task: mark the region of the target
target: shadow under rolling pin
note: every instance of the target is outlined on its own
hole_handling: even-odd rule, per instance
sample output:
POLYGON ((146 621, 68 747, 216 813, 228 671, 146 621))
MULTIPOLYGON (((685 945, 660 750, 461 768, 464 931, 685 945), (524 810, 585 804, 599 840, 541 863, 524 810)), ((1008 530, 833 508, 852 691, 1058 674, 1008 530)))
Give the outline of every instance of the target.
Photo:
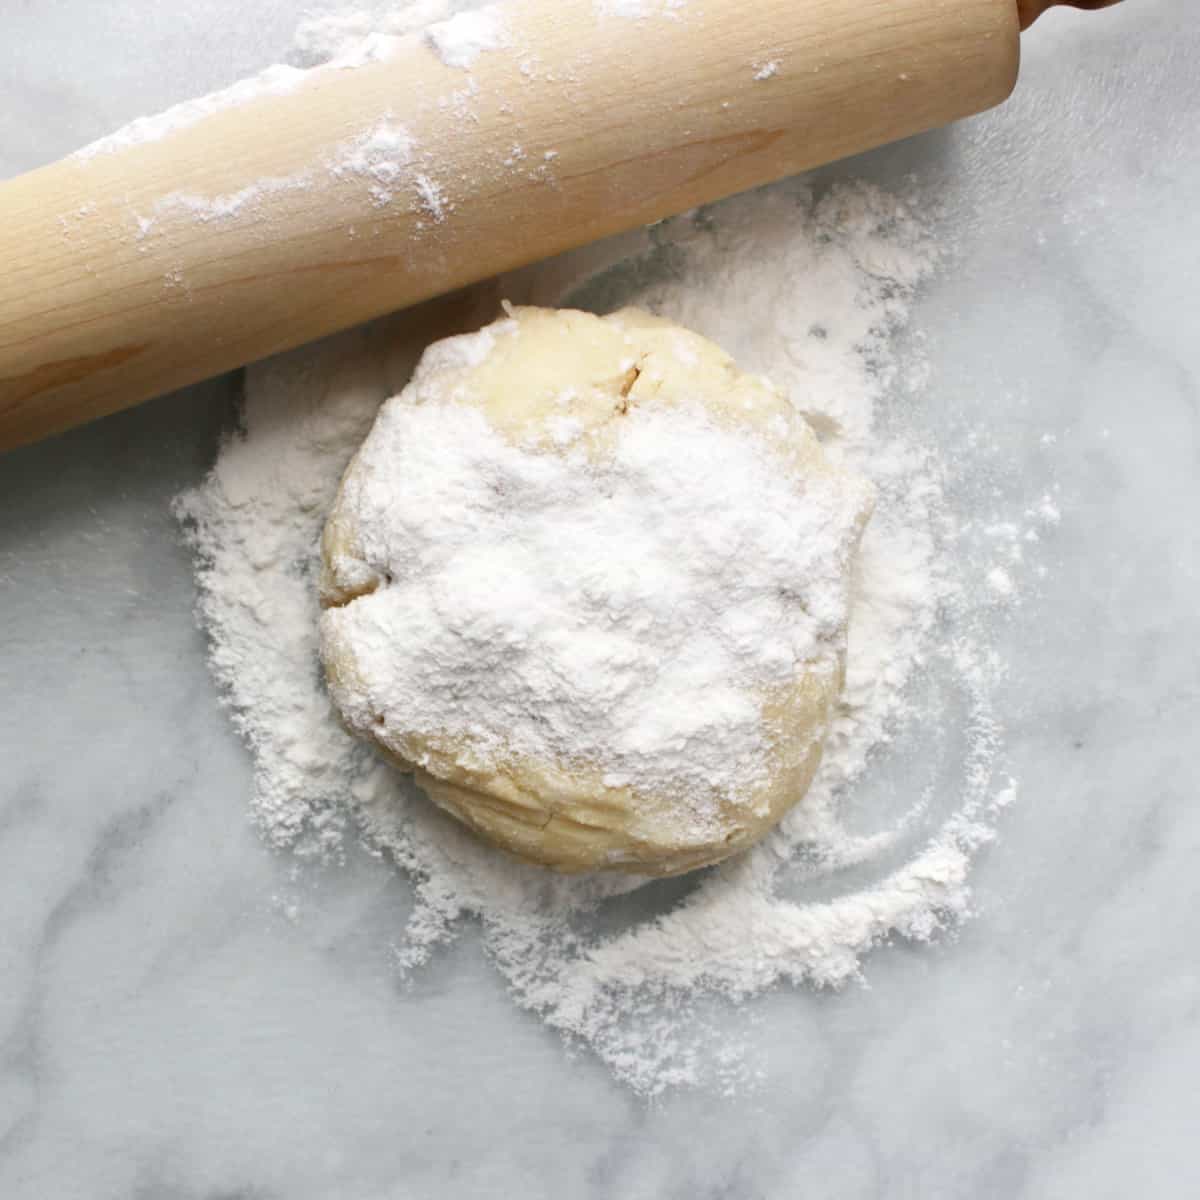
POLYGON ((374 40, 355 59, 304 72, 277 73, 203 108, 142 125, 0 187, 0 450, 15 447, 363 321, 547 256, 986 109, 1007 97, 1018 75, 1019 30, 1050 5, 1040 0, 644 0, 509 0, 406 38, 374 40))

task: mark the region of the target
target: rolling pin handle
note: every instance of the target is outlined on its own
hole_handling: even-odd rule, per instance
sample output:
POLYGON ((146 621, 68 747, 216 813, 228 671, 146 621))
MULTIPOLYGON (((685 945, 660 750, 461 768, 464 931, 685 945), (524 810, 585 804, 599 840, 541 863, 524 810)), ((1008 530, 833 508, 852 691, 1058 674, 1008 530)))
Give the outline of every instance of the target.
POLYGON ((1119 0, 1018 0, 1021 28, 1026 29, 1036 21, 1048 8, 1063 4, 1086 10, 1096 10, 1109 7, 1119 2, 1119 0))

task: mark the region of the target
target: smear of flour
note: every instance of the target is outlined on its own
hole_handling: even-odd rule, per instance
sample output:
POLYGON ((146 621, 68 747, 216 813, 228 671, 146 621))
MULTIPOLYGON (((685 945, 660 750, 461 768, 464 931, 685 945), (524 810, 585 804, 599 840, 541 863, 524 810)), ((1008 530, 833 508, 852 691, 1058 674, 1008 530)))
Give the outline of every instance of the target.
POLYGON ((300 23, 293 40, 292 58, 301 66, 321 65, 331 61, 348 61, 360 54, 363 46, 380 37, 398 37, 424 31, 427 27, 450 17, 455 6, 448 0, 409 0, 408 3, 387 5, 382 7, 343 9, 309 18, 300 23))
MULTIPOLYGON (((291 57, 301 65, 276 65, 230 87, 133 122, 114 133, 75 152, 72 158, 84 166, 98 157, 156 141, 194 125, 208 117, 265 97, 292 92, 326 71, 354 69, 392 57, 403 35, 422 33, 428 49, 449 66, 468 71, 483 53, 510 44, 501 12, 495 7, 470 7, 458 12, 449 0, 416 0, 409 4, 381 12, 370 9, 345 10, 306 20, 298 29, 291 57)), ((185 187, 160 196, 143 212, 129 208, 128 225, 135 243, 167 232, 167 218, 181 214, 200 224, 237 219, 270 220, 281 196, 306 192, 328 178, 362 181, 374 206, 384 208, 398 201, 420 210, 434 224, 443 222, 455 206, 438 174, 434 148, 421 147, 391 110, 380 112, 378 121, 288 174, 259 177, 230 193, 206 194, 185 187)), ((469 74, 463 87, 444 94, 420 97, 414 113, 449 112, 459 121, 478 121, 473 105, 479 94, 479 84, 469 74)), ((549 156, 537 178, 547 177, 549 156)))
POLYGON ((297 29, 292 50, 293 64, 276 64, 216 92, 183 102, 156 114, 141 117, 74 152, 72 159, 81 164, 136 146, 149 144, 195 125, 214 114, 237 108, 268 96, 282 96, 295 91, 320 73, 354 69, 391 58, 404 35, 423 32, 431 49, 448 65, 467 70, 483 52, 504 46, 507 40, 501 15, 490 7, 457 12, 450 0, 415 0, 380 12, 369 9, 342 10, 303 21, 297 29))
POLYGON ((333 53, 323 53, 311 69, 285 64, 276 64, 255 75, 211 94, 183 102, 157 114, 138 118, 116 131, 78 150, 71 156, 73 160, 85 164, 99 157, 137 146, 156 142, 173 133, 186 129, 215 114, 242 106, 267 96, 281 96, 293 92, 314 77, 314 71, 349 70, 386 59, 394 52, 397 39, 385 33, 364 31, 360 36, 346 38, 338 43, 333 53))
POLYGON ((265 176, 232 193, 202 195, 188 191, 172 191, 155 202, 150 216, 135 214, 137 241, 158 230, 162 218, 181 211, 202 224, 248 215, 266 221, 272 216, 266 202, 286 194, 303 192, 315 184, 322 174, 338 180, 357 180, 364 184, 375 207, 386 207, 401 193, 410 196, 413 203, 440 221, 451 204, 430 177, 413 166, 420 149, 406 128, 386 113, 378 124, 335 148, 334 153, 320 164, 285 176, 265 176))
POLYGON ((484 52, 500 48, 507 40, 501 11, 494 6, 477 10, 460 12, 448 20, 432 25, 426 32, 426 39, 442 61, 448 66, 464 70, 470 68, 484 52))
POLYGON ((595 0, 597 11, 601 17, 616 17, 640 20, 656 15, 676 18, 686 7, 689 0, 595 0))
POLYGON ((295 90, 308 78, 308 73, 290 65, 273 65, 255 76, 242 80, 223 90, 176 105, 158 114, 138 118, 122 128, 76 151, 72 157, 78 162, 87 162, 97 157, 158 140, 172 132, 186 128, 213 114, 236 107, 266 95, 282 95, 295 90))
MULTIPOLYGON (((969 866, 1016 787, 1001 771, 1002 733, 990 695, 1004 668, 988 638, 996 605, 1015 603, 1037 537, 1057 519, 1053 499, 988 523, 1011 523, 1016 533, 989 537, 945 498, 972 469, 968 450, 946 457, 904 429, 895 412, 920 406, 921 364, 896 348, 917 287, 937 267, 938 249, 906 200, 866 185, 840 185, 821 197, 792 182, 659 226, 653 249, 638 262, 588 284, 580 297, 604 307, 633 302, 692 327, 783 388, 823 435, 827 450, 876 483, 880 502, 864 541, 852 603, 846 687, 821 770, 807 798, 759 849, 693 880, 684 899, 628 880, 562 879, 520 864, 475 841, 342 730, 319 681, 315 581, 318 537, 342 472, 385 398, 402 388, 422 347, 400 317, 250 369, 242 428, 225 439, 211 477, 177 504, 196 552, 201 615, 211 637, 212 666, 257 767, 253 812, 267 840, 303 856, 334 857, 353 836, 388 854, 413 879, 417 909, 399 941, 399 963, 412 972, 477 916, 487 948, 517 1002, 606 1062, 616 1076, 645 1095, 678 1085, 739 1086, 757 1069, 725 1035, 715 1044, 709 1013, 714 995, 745 999, 781 982, 836 988, 859 978, 871 947, 895 938, 927 941, 970 915, 969 866), (1001 596, 988 574, 1002 564, 1013 590, 1001 596)), ((565 300, 581 281, 571 266, 590 254, 553 261, 508 281, 510 299, 543 304, 565 300)))
POLYGON ((434 179, 426 173, 421 173, 416 176, 415 185, 420 204, 426 213, 436 222, 444 221, 447 213, 453 206, 448 200, 442 186, 434 179))

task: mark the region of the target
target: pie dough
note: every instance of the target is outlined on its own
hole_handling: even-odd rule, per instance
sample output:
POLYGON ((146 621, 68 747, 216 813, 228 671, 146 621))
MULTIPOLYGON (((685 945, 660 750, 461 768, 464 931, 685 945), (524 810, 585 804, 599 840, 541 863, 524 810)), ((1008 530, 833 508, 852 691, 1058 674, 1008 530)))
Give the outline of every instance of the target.
MULTIPOLYGON (((374 432, 347 470, 322 540, 321 647, 329 692, 346 725, 414 778, 434 802, 483 837, 525 859, 565 872, 611 869, 665 877, 719 861, 758 842, 806 793, 821 760, 823 741, 843 683, 845 644, 844 623, 820 654, 800 664, 789 682, 759 697, 766 752, 763 781, 747 796, 724 796, 713 804, 712 820, 697 824, 681 805, 681 796, 611 775, 609 764, 538 760, 520 756, 486 762, 456 736, 404 727, 393 720, 350 616, 356 603, 396 584, 376 547, 388 541, 386 528, 362 529, 362 507, 353 501, 366 471, 388 470, 369 454, 374 432)), ((510 443, 558 454, 556 435, 566 411, 574 426, 573 446, 595 460, 609 452, 622 423, 650 411, 697 404, 714 425, 761 436, 786 483, 801 493, 815 481, 833 486, 850 512, 843 567, 847 574, 874 500, 870 485, 829 459, 811 428, 789 400, 764 379, 741 372, 718 346, 665 320, 631 309, 602 318, 573 310, 512 309, 485 341, 456 338, 431 346, 408 388, 384 407, 452 402, 478 409, 497 432, 510 443)), ((386 512, 369 518, 386 524, 386 512)))

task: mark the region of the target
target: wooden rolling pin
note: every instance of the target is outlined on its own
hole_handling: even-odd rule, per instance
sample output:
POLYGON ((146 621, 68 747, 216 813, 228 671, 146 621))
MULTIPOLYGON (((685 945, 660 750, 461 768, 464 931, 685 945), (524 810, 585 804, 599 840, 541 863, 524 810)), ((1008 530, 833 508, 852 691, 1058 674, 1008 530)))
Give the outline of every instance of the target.
POLYGON ((512 0, 417 36, 378 42, 355 62, 282 76, 199 119, 177 118, 162 136, 129 135, 0 185, 0 450, 16 446, 507 269, 985 109, 1006 97, 1017 78, 1020 28, 1047 6, 1040 0, 512 0))

